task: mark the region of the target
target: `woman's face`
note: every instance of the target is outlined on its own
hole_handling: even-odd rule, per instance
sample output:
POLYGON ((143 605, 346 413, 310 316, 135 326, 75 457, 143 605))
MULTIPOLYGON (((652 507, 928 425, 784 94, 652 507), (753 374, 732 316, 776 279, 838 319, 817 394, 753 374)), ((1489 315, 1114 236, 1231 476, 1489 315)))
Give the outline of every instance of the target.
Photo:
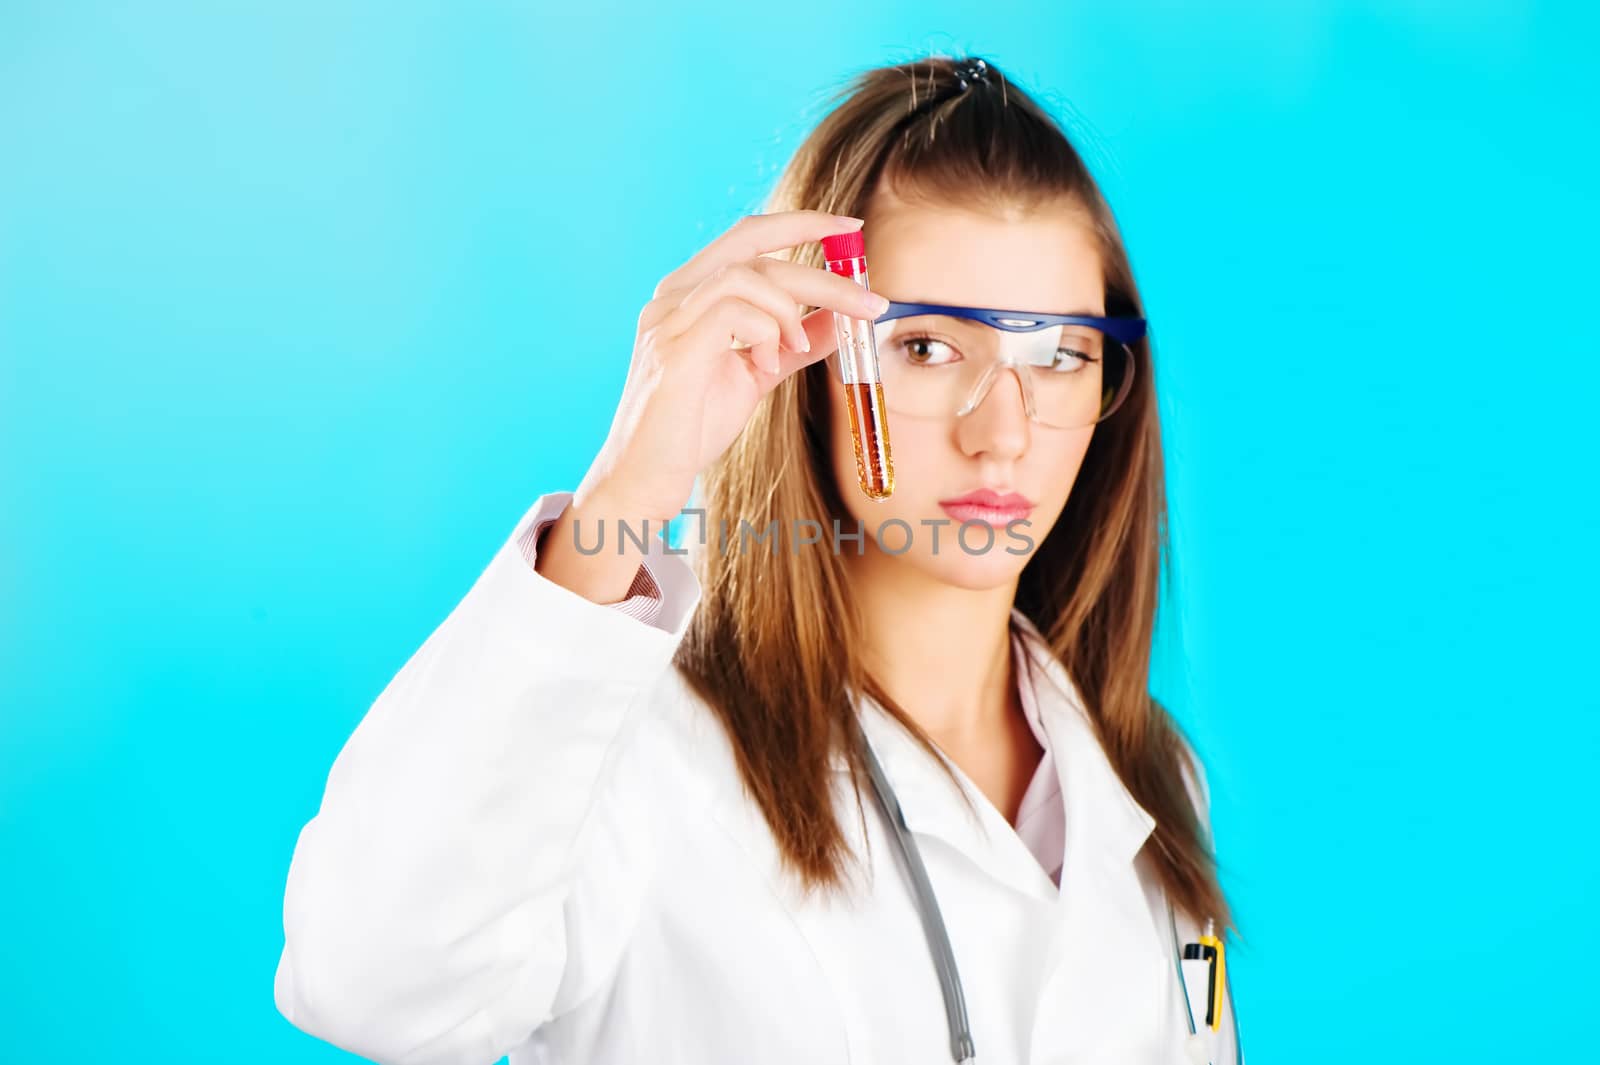
MULTIPOLYGON (((977 409, 958 418, 953 409, 938 417, 913 417, 893 411, 894 396, 885 396, 895 487, 888 500, 872 501, 860 488, 844 388, 833 360, 829 359, 834 474, 851 517, 862 523, 867 564, 911 566, 941 583, 976 590, 1013 584, 1064 508, 1092 436, 1093 426, 1063 431, 1031 422, 1024 411, 1020 382, 1012 372, 1002 371, 977 409), (1024 524, 1007 528, 1007 517, 993 518, 993 541, 982 526, 960 527, 974 515, 949 502, 981 489, 1020 494, 1033 504, 1024 524), (874 540, 881 524, 891 519, 900 520, 883 531, 881 549, 874 540)), ((1087 216, 1068 201, 998 217, 955 207, 912 204, 880 189, 864 212, 869 282, 874 291, 892 300, 1026 311, 1105 314, 1103 271, 1087 216)), ((854 563, 857 551, 854 541, 844 541, 838 550, 854 563)), ((854 532, 853 521, 840 531, 854 532)))

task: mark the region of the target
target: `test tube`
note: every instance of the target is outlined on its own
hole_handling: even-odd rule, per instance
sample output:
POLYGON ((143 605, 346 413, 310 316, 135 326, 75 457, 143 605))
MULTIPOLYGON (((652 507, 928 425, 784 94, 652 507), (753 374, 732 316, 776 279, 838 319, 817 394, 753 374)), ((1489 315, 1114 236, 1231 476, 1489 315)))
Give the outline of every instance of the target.
MULTIPOLYGON (((861 490, 870 500, 883 501, 892 495, 894 479, 883 387, 880 377, 873 320, 852 317, 834 311, 837 341, 837 365, 844 388, 861 490)), ((859 230, 826 237, 821 241, 828 270, 869 289, 863 234, 859 230)))

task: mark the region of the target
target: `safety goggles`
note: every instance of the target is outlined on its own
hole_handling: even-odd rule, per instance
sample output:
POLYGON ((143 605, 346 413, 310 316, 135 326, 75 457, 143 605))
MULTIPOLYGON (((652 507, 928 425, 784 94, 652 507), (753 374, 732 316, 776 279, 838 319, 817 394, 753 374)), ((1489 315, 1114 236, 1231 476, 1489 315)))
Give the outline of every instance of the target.
POLYGON ((917 417, 965 416, 976 410, 1004 369, 1011 369, 1019 381, 1026 414, 1038 424, 1073 430, 1099 423, 1116 411, 1129 392, 1134 372, 1133 344, 1146 334, 1145 318, 1054 314, 893 301, 886 312, 874 321, 874 336, 884 403, 890 410, 917 417))

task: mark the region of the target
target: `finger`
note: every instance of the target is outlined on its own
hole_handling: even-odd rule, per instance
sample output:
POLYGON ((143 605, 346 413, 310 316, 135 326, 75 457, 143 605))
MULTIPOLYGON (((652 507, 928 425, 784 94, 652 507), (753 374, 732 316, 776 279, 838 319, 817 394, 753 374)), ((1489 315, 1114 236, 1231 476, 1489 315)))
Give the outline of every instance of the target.
POLYGON ((823 307, 803 317, 802 324, 811 340, 811 351, 797 351, 786 348, 780 352, 778 369, 774 380, 780 380, 795 372, 832 355, 838 348, 834 311, 823 307))
POLYGON ((778 349, 781 333, 778 321, 762 308, 736 297, 726 297, 709 307, 678 339, 687 350, 716 357, 733 349, 736 340, 748 346, 748 350, 736 352, 738 356, 774 373, 779 368, 778 349))
POLYGON ((661 321, 665 336, 679 332, 710 303, 726 292, 767 308, 784 326, 784 344, 790 351, 805 352, 809 335, 801 326, 800 305, 831 309, 849 317, 873 320, 886 309, 886 299, 851 280, 813 266, 758 257, 754 262, 722 268, 689 294, 678 309, 661 321))
POLYGON ((795 302, 808 307, 829 308, 849 317, 875 320, 885 309, 882 303, 886 298, 850 279, 833 273, 827 269, 788 261, 764 258, 757 260, 757 270, 783 288, 795 302))
POLYGON ((720 267, 835 234, 855 231, 861 228, 863 220, 814 210, 798 210, 749 215, 743 217, 680 267, 664 277, 657 288, 657 295, 667 289, 678 287, 691 287, 720 267))
POLYGON ((686 331, 710 306, 723 299, 733 297, 762 308, 780 324, 783 344, 795 350, 804 350, 809 340, 801 325, 799 304, 785 289, 748 264, 741 263, 723 267, 707 278, 685 297, 682 303, 663 319, 659 328, 663 335, 670 337, 686 331))

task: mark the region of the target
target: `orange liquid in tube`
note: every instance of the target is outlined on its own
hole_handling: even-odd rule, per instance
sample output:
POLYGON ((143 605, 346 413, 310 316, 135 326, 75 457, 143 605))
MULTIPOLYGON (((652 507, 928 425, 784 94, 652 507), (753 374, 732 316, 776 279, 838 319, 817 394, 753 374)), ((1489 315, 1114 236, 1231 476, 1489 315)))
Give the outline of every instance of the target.
MULTIPOLYGON (((870 499, 881 502, 893 493, 894 478, 883 386, 879 373, 873 321, 834 312, 838 349, 835 358, 845 395, 861 491, 870 499)), ((869 288, 862 232, 857 231, 824 237, 822 243, 828 270, 869 288)))

